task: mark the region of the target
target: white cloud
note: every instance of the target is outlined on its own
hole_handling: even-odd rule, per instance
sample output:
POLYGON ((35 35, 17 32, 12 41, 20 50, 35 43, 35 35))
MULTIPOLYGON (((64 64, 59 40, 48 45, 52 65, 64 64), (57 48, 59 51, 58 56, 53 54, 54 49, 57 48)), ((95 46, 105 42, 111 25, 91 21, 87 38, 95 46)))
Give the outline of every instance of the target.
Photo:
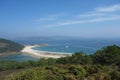
POLYGON ((110 16, 114 15, 113 14, 113 12, 117 11, 115 12, 120 11, 120 4, 115 4, 115 5, 103 7, 100 7, 93 9, 93 11, 85 13, 86 14, 82 14, 76 17, 81 18, 95 17, 101 17, 105 16, 103 17, 110 16), (109 12, 109 13, 108 14, 108 12, 109 12), (112 14, 113 15, 111 15, 111 14, 112 14))
POLYGON ((66 15, 62 13, 61 14, 57 14, 49 15, 46 17, 40 18, 33 21, 36 21, 38 22, 43 21, 53 21, 58 19, 59 17, 64 16, 66 15))
POLYGON ((102 12, 112 12, 120 10, 120 4, 116 4, 116 5, 109 6, 107 7, 103 7, 95 8, 95 11, 102 12))
POLYGON ((109 21, 116 20, 120 19, 120 16, 113 16, 111 17, 105 17, 97 18, 86 20, 75 20, 77 21, 73 20, 75 21, 62 22, 58 22, 55 24, 50 25, 52 24, 49 25, 46 25, 46 27, 55 27, 60 26, 73 25, 78 24, 91 23, 98 22, 109 21))
POLYGON ((72 16, 60 15, 53 15, 45 18, 41 18, 38 20, 45 21, 49 21, 54 20, 54 23, 52 24, 53 23, 45 25, 42 26, 49 27, 53 27, 62 26, 73 25, 78 24, 93 23, 98 22, 109 21, 116 20, 120 20, 120 15, 113 13, 115 10, 116 12, 120 10, 120 4, 118 4, 111 6, 101 7, 93 9, 93 11, 88 12, 84 14, 78 15, 76 16, 75 14, 74 18, 72 14, 72 16), (67 18, 64 20, 64 21, 60 18, 63 17, 67 18))
POLYGON ((110 16, 112 17, 104 17, 93 19, 92 19, 87 22, 98 22, 107 21, 116 20, 120 19, 120 16, 112 16, 114 17, 110 16))
POLYGON ((49 21, 56 20, 56 18, 54 17, 47 17, 45 18, 41 18, 34 20, 39 22, 40 21, 49 21))
POLYGON ((89 14, 84 14, 77 16, 83 18, 88 17, 92 17, 99 16, 103 16, 107 14, 101 13, 87 13, 89 14))

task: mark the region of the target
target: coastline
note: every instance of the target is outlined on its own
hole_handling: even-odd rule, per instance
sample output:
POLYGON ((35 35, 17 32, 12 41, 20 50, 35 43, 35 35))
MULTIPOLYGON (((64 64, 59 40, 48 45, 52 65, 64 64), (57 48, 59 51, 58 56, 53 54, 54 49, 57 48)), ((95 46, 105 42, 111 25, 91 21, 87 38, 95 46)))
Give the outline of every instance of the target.
POLYGON ((21 54, 18 52, 7 52, 0 54, 0 57, 4 57, 13 55, 17 54, 21 54))
POLYGON ((43 46, 44 45, 25 45, 25 48, 21 51, 23 54, 27 54, 31 56, 33 56, 39 58, 58 58, 65 57, 73 55, 71 54, 59 52, 55 52, 43 51, 35 50, 31 48, 43 46))

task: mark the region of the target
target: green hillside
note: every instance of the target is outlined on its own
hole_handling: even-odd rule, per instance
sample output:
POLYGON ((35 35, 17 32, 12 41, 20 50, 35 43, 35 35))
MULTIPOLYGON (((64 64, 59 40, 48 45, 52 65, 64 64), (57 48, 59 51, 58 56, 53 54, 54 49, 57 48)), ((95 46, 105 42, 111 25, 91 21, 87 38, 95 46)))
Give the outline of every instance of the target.
POLYGON ((18 52, 24 48, 24 46, 15 42, 13 42, 13 41, 0 38, 0 54, 3 55, 8 54, 14 52, 18 52))
POLYGON ((41 59, 37 61, 15 62, 17 61, 1 61, 0 64, 0 79, 3 80, 120 80, 120 47, 115 45, 111 45, 113 46, 108 46, 102 49, 95 52, 94 54, 90 55, 86 55, 86 54, 82 52, 78 52, 69 57, 66 57, 57 59, 53 59, 51 58, 47 59, 41 58, 41 59))

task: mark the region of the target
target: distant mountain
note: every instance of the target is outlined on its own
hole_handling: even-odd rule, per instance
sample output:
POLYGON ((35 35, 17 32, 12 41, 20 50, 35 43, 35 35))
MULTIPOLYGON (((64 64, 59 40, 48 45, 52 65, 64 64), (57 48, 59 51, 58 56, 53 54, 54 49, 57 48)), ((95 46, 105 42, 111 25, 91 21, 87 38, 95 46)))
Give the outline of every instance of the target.
POLYGON ((8 40, 0 38, 0 55, 11 54, 12 53, 19 52, 25 47, 22 45, 17 43, 10 40, 8 40))

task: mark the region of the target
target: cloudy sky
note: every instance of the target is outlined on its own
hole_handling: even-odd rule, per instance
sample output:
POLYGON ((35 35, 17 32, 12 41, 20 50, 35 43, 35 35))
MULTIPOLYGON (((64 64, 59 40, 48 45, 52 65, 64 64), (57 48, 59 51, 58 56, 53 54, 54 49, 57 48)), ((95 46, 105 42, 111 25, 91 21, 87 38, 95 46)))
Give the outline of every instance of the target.
POLYGON ((120 38, 120 0, 0 0, 0 37, 19 37, 46 36, 69 36, 76 37, 95 38, 120 38))

